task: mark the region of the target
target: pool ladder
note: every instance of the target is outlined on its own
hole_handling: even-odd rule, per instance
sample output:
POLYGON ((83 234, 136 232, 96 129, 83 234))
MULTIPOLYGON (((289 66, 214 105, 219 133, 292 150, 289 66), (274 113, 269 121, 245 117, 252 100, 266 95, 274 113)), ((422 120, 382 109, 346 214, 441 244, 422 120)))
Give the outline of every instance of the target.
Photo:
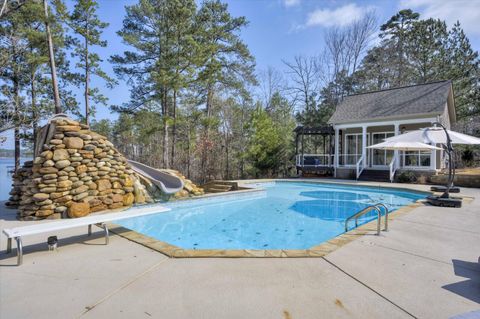
POLYGON ((349 231, 348 230, 348 224, 350 220, 355 219, 355 227, 358 227, 358 218, 364 215, 373 210, 375 210, 376 211, 378 216, 377 221, 377 235, 380 235, 381 227, 381 220, 382 212, 380 208, 381 207, 383 207, 385 212, 385 226, 384 231, 388 231, 388 217, 389 211, 386 205, 385 205, 381 203, 377 203, 377 204, 369 206, 363 209, 351 216, 346 219, 345 224, 345 232, 349 231))

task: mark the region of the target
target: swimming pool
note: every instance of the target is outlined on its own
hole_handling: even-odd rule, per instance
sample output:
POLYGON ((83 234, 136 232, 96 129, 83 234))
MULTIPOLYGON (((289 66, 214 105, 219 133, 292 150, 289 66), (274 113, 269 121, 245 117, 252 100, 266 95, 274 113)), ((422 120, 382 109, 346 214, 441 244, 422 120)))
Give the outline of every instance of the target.
MULTIPOLYGON (((426 197, 425 194, 395 189, 354 186, 345 186, 336 184, 297 182, 275 182, 255 185, 266 191, 238 196, 213 197, 207 200, 192 200, 168 203, 163 206, 171 206, 172 210, 168 212, 125 220, 118 224, 145 235, 184 249, 307 249, 344 233, 344 223, 347 217, 372 204, 383 203, 392 211, 426 197)), ((376 214, 373 212, 363 216, 359 221, 360 225, 376 218, 376 214)))

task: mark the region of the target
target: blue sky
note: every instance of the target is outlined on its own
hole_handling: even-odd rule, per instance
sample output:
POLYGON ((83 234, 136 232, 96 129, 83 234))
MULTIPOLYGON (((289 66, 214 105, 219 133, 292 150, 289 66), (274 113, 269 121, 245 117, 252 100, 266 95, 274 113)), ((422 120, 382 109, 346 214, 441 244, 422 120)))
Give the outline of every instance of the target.
MULTIPOLYGON (((281 71, 285 70, 282 60, 291 61, 295 55, 318 55, 323 49, 323 34, 328 27, 337 26, 344 26, 365 14, 369 10, 375 10, 380 25, 401 9, 410 8, 420 13, 422 17, 431 17, 443 19, 451 26, 456 20, 460 20, 475 50, 480 50, 480 0, 417 0, 363 1, 325 0, 320 1, 308 0, 228 0, 229 10, 233 16, 245 16, 249 22, 248 26, 242 33, 242 37, 256 59, 257 71, 265 70, 269 65, 281 71)), ((111 23, 104 33, 103 38, 108 41, 108 47, 95 49, 104 58, 103 67, 108 73, 114 76, 111 65, 106 61, 111 54, 120 53, 126 49, 116 32, 121 29, 125 5, 131 5, 137 1, 107 0, 99 0, 100 6, 99 12, 100 20, 111 23)), ((92 85, 100 87, 102 91, 109 99, 109 104, 121 104, 129 100, 129 93, 128 86, 122 82, 111 90, 105 87, 103 81, 93 78, 92 85)), ((98 107, 96 119, 114 119, 118 116, 110 112, 108 108, 98 107)), ((79 101, 83 104, 81 87, 77 92, 79 101)), ((4 147, 12 147, 11 143, 7 143, 4 147)), ((72 1, 68 0, 68 4, 72 6, 72 1)))
MULTIPOLYGON (((480 47, 480 0, 416 0, 382 1, 360 1, 324 0, 320 1, 308 0, 228 0, 229 10, 233 16, 245 16, 249 22, 248 26, 242 33, 242 37, 256 59, 258 72, 271 66, 281 70, 285 69, 282 60, 290 60, 296 55, 316 55, 320 53, 323 47, 323 34, 328 27, 335 26, 343 26, 360 17, 369 10, 375 9, 379 23, 383 23, 400 9, 409 7, 419 12, 426 17, 434 17, 444 19, 451 25, 459 18, 477 51, 480 47)), ((101 19, 110 23, 109 27, 105 32, 104 37, 109 43, 108 48, 98 52, 105 57, 115 52, 120 52, 125 48, 115 32, 121 28, 125 5, 137 2, 135 1, 102 0, 99 13, 101 19)), ((123 83, 111 90, 105 89, 105 94, 109 97, 111 104, 121 104, 129 99, 128 87, 123 83)), ((108 109, 103 108, 98 110, 97 119, 106 118, 116 118, 116 114, 110 114, 108 109)), ((104 65, 107 70, 111 72, 111 67, 107 61, 104 65)), ((97 83, 103 87, 102 82, 97 83)))

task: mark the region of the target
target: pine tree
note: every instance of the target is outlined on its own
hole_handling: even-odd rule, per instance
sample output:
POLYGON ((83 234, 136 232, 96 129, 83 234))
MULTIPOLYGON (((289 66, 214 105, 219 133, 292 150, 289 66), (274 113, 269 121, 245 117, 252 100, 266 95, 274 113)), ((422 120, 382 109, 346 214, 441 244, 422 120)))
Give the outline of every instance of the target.
POLYGON ((293 105, 283 96, 278 91, 272 95, 267 112, 279 130, 279 135, 281 140, 280 145, 280 150, 278 154, 279 160, 279 165, 278 169, 281 169, 281 176, 288 176, 289 165, 292 161, 294 157, 294 134, 292 134, 296 124, 293 115, 293 105))
POLYGON ((247 152, 247 155, 253 166, 253 170, 252 174, 257 178, 261 176, 275 176, 281 164, 280 160, 283 146, 282 144, 283 140, 279 128, 265 110, 258 104, 253 114, 249 126, 251 136, 247 152))
POLYGON ((469 40, 465 34, 458 21, 450 31, 447 47, 447 63, 444 65, 445 69, 442 73, 443 77, 453 81, 456 107, 459 118, 470 116, 474 116, 480 114, 480 60, 478 51, 473 50, 469 40))
POLYGON ((406 50, 411 68, 412 73, 409 82, 412 81, 415 83, 425 83, 434 81, 439 79, 439 74, 444 73, 440 71, 448 64, 447 54, 448 30, 445 22, 438 19, 428 19, 413 22, 411 30, 406 35, 406 50))
POLYGON ((170 83, 172 92, 170 114, 172 130, 171 141, 170 168, 175 166, 175 155, 177 132, 176 133, 177 110, 178 98, 182 90, 190 86, 195 76, 195 71, 199 61, 198 55, 196 53, 198 49, 198 44, 195 38, 195 22, 196 6, 193 0, 183 1, 185 0, 169 0, 167 9, 169 18, 171 21, 170 25, 172 38, 169 42, 172 48, 171 52, 167 57, 168 63, 171 67, 170 73, 171 83, 170 83))
POLYGON ((217 85, 220 84, 226 89, 241 91, 245 88, 245 82, 255 84, 256 80, 254 74, 255 61, 246 44, 244 44, 238 34, 248 23, 245 17, 232 17, 228 11, 228 5, 223 3, 218 0, 208 0, 203 3, 197 15, 197 24, 198 32, 196 35, 199 45, 199 51, 201 62, 201 69, 199 78, 205 91, 206 111, 207 117, 210 111, 210 103, 217 85))
POLYGON ((407 34, 411 31, 414 21, 418 21, 419 15, 419 14, 409 9, 401 10, 380 27, 380 38, 384 39, 381 46, 386 47, 388 46, 396 49, 391 51, 392 55, 392 59, 390 62, 395 68, 395 77, 393 82, 393 86, 401 86, 408 83, 409 69, 407 53, 407 34))
POLYGON ((382 26, 381 37, 385 39, 377 46, 371 49, 363 59, 361 67, 352 77, 352 84, 356 92, 384 89, 390 87, 423 83, 444 80, 452 80, 457 114, 457 119, 474 116, 480 113, 480 59, 477 51, 473 50, 468 39, 458 21, 449 31, 445 22, 437 19, 419 20, 418 15, 404 9, 382 26), (399 65, 403 66, 402 77, 399 83, 399 65), (400 65, 398 61, 401 56, 403 61, 400 65))
POLYGON ((371 49, 364 58, 358 71, 352 75, 352 80, 355 92, 365 92, 385 89, 391 87, 395 76, 395 71, 391 63, 391 52, 393 48, 379 46, 371 49))
POLYGON ((100 40, 103 30, 110 24, 100 21, 96 12, 98 9, 98 3, 94 0, 77 0, 72 13, 68 18, 68 23, 78 37, 73 39, 74 49, 72 56, 77 57, 79 61, 76 65, 76 68, 80 69, 84 72, 78 77, 84 86, 85 114, 85 121, 88 125, 90 114, 94 114, 95 108, 90 105, 90 98, 94 103, 106 105, 108 98, 101 94, 98 88, 94 88, 90 86, 91 77, 96 76, 102 79, 106 82, 107 87, 111 88, 116 82, 106 74, 100 67, 102 60, 99 55, 92 50, 94 46, 107 47, 107 41, 100 40))
POLYGON ((188 26, 193 22, 196 9, 194 0, 178 0, 174 1, 158 0, 141 0, 138 4, 126 7, 127 14, 124 20, 123 27, 118 33, 128 45, 132 46, 134 50, 125 52, 121 55, 113 55, 110 60, 115 64, 114 69, 119 77, 129 78, 128 82, 131 86, 131 102, 115 109, 122 111, 135 112, 143 108, 159 111, 162 117, 163 128, 162 157, 162 163, 164 167, 169 167, 169 140, 168 135, 172 112, 172 97, 176 104, 176 95, 186 84, 182 74, 191 68, 194 55, 191 48, 196 45, 192 36, 192 29, 188 26))
MULTIPOLYGON (((240 38, 239 33, 247 24, 246 17, 232 17, 228 10, 228 5, 216 0, 208 0, 203 3, 196 17, 197 31, 195 35, 199 49, 197 53, 200 59, 198 80, 198 84, 203 93, 205 105, 205 114, 203 140, 204 145, 210 145, 210 128, 212 124, 211 118, 215 93, 220 87, 224 90, 239 94, 248 95, 246 88, 249 84, 256 84, 254 73, 255 61, 248 48, 240 38)), ((207 170, 211 166, 208 147, 202 150, 201 169, 204 180, 207 176, 207 170)))
POLYGON ((7 15, 0 22, 0 66, 1 93, 5 100, 0 100, 1 115, 13 118, 15 157, 15 171, 20 166, 20 147, 22 136, 21 131, 33 125, 35 129, 36 117, 38 111, 36 103, 35 80, 39 73, 40 66, 47 61, 44 49, 45 39, 42 27, 44 18, 41 4, 34 2, 27 2, 8 11, 7 15), (29 104, 23 92, 31 87, 31 104, 29 104))

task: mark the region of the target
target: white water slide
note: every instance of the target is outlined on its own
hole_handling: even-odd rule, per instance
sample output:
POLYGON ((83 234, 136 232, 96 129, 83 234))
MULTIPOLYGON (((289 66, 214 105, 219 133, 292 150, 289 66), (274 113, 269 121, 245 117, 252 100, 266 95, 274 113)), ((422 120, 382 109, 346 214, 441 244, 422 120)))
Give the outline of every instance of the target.
POLYGON ((147 178, 154 184, 161 189, 161 191, 167 194, 175 193, 183 189, 184 185, 183 181, 179 178, 175 176, 159 170, 138 162, 130 160, 128 160, 129 164, 131 165, 133 170, 139 174, 147 178))

